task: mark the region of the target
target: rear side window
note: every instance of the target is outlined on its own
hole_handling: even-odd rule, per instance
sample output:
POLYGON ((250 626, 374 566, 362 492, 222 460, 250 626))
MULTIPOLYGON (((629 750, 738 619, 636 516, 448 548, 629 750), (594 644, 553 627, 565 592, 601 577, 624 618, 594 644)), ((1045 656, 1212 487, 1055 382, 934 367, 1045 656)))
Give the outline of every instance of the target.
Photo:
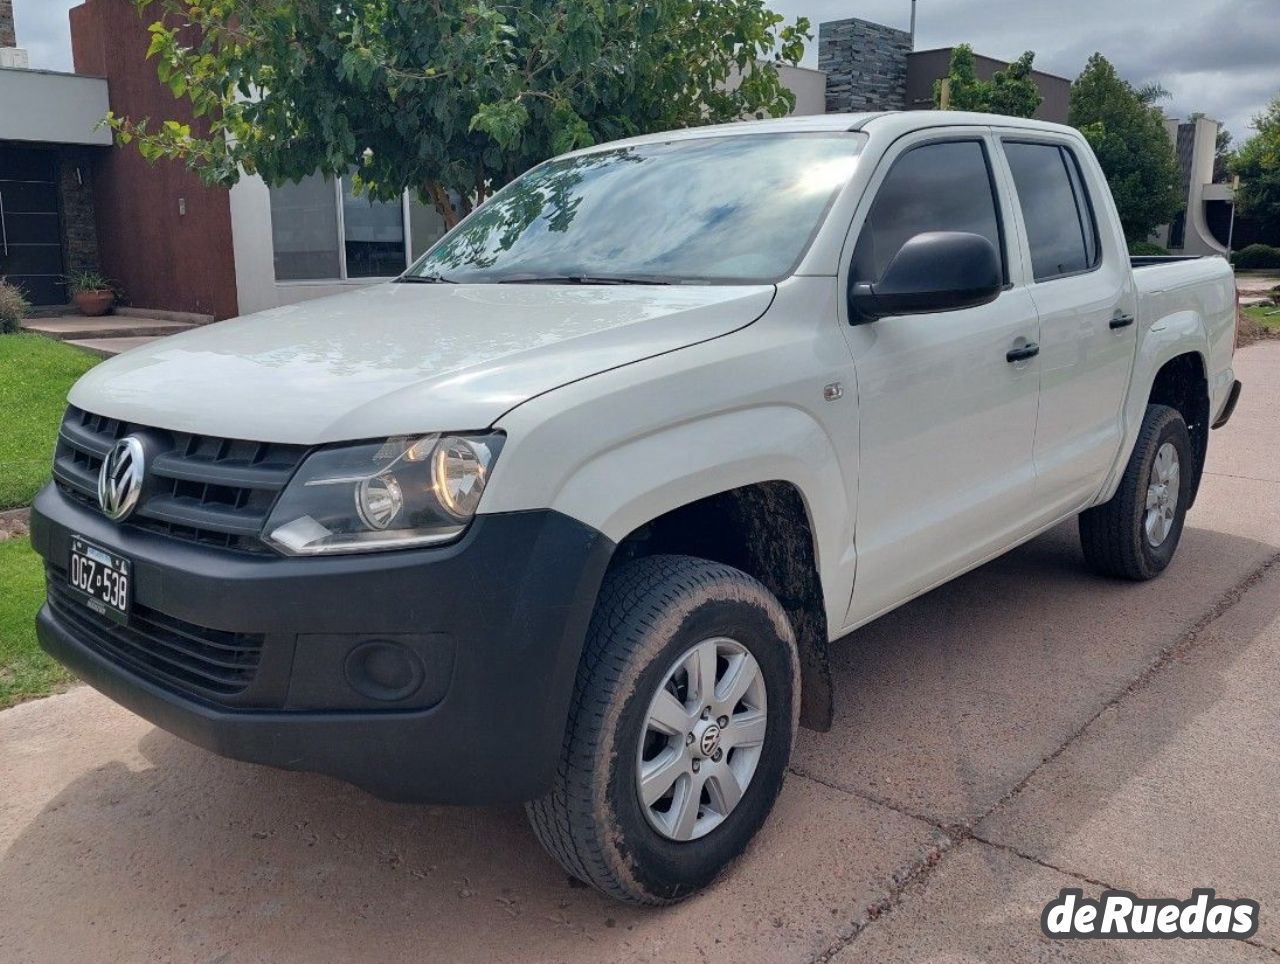
POLYGON ((855 281, 874 283, 881 278, 887 265, 908 240, 920 233, 946 231, 975 233, 989 239, 1004 260, 998 208, 985 147, 978 141, 928 143, 910 150, 897 160, 877 192, 853 255, 852 274, 855 281))
POLYGON ((1093 214, 1076 158, 1068 149, 1058 145, 1035 143, 1006 142, 1004 146, 1013 176, 1028 236, 1034 279, 1039 282, 1088 270, 1097 265, 1099 256, 1098 234, 1093 214))

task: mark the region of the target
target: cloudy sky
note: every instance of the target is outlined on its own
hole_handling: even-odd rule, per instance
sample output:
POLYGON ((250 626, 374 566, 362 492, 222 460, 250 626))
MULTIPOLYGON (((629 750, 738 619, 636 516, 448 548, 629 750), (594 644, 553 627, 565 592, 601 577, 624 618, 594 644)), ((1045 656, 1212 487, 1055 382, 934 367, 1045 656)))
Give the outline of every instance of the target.
MULTIPOLYGON (((1280 89, 1280 0, 966 0, 918 0, 918 50, 970 42, 978 52, 1007 60, 1027 49, 1036 50, 1038 68, 1074 79, 1091 53, 1101 51, 1135 84, 1158 80, 1173 95, 1162 106, 1173 117, 1199 110, 1224 122, 1238 140, 1249 135, 1249 122, 1280 89)), ((14 0, 19 43, 30 51, 32 66, 66 70, 71 68, 66 10, 79 0, 14 0)), ((816 66, 816 27, 820 21, 855 16, 905 28, 910 18, 910 0, 770 0, 773 8, 788 16, 805 15, 814 23, 815 41, 805 62, 816 66)))

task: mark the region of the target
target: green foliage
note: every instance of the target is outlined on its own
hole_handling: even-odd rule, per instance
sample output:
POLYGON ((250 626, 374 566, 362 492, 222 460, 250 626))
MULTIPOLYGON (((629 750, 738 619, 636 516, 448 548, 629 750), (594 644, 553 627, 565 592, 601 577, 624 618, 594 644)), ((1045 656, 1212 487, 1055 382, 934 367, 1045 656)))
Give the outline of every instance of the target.
POLYGON ((209 183, 233 184, 245 170, 276 184, 319 172, 334 175, 356 170, 358 184, 374 198, 392 199, 409 187, 437 206, 449 225, 516 175, 554 154, 629 135, 743 118, 783 115, 794 106, 794 95, 781 84, 774 56, 796 64, 809 37, 807 19, 788 24, 759 0, 537 0, 493 6, 483 0, 350 0, 341 4, 300 3, 296 0, 133 0, 140 10, 164 17, 152 25, 150 50, 160 79, 188 104, 196 124, 110 116, 107 122, 125 144, 135 140, 144 157, 183 159, 209 183))
POLYGON ((66 283, 73 293, 95 292, 108 290, 115 291, 116 285, 104 276, 94 271, 74 271, 65 276, 66 283))
POLYGON ((1169 250, 1157 244, 1146 241, 1138 241, 1129 243, 1128 248, 1130 256, 1170 256, 1169 250))
POLYGON ((29 504, 37 491, 50 477, 54 445, 70 388, 75 381, 96 363, 96 358, 73 346, 32 333, 20 333, 0 338, 0 422, 0 510, 29 504))
POLYGON ((1263 244, 1252 244, 1232 254, 1231 261, 1236 268, 1245 269, 1280 269, 1280 247, 1275 247, 1263 244))
POLYGON ((64 687, 73 677, 39 648, 35 632, 35 615, 43 601, 45 588, 43 565, 26 538, 15 538, 0 542, 0 584, 5 588, 0 594, 0 710, 24 700, 48 695, 64 687))
POLYGON ((0 277, 0 334, 8 334, 18 331, 22 321, 28 313, 30 306, 24 295, 23 291, 18 287, 5 281, 4 277, 0 277))
POLYGON ((1094 149, 1111 188, 1127 241, 1144 241, 1159 226, 1170 222, 1183 207, 1178 184, 1178 170, 1173 146, 1164 126, 1163 115, 1153 102, 1164 94, 1156 85, 1137 89, 1121 78, 1104 56, 1095 53, 1071 88, 1069 122, 1082 131, 1094 149))
POLYGON ((1043 98, 1032 76, 1034 53, 1029 50, 1006 68, 995 72, 991 81, 980 80, 976 74, 972 46, 963 43, 953 50, 948 78, 934 82, 934 103, 942 107, 944 86, 948 89, 946 109, 983 112, 1022 117, 1031 117, 1039 107, 1043 98))
POLYGON ((1232 160, 1231 171, 1241 177, 1241 188, 1236 197, 1240 212, 1260 222, 1264 236, 1280 236, 1280 94, 1271 101, 1265 112, 1254 118, 1253 125, 1256 133, 1241 145, 1232 160))

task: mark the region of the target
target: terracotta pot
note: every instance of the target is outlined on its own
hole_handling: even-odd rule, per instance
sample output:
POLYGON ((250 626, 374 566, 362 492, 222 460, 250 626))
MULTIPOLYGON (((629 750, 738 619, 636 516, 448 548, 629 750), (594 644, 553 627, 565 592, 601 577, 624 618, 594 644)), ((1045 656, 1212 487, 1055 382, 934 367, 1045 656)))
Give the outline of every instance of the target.
POLYGON ((73 294, 73 302, 82 315, 93 317, 105 315, 112 307, 115 296, 114 292, 108 289, 89 291, 81 291, 73 294))

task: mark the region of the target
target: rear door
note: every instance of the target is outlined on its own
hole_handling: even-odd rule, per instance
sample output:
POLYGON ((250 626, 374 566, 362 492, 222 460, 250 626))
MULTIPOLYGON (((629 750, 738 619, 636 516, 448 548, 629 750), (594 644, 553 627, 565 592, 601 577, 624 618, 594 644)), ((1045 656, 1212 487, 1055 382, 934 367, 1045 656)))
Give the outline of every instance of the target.
POLYGON ((1136 297, 1128 256, 1117 231, 1100 229, 1115 222, 1105 204, 1108 189, 1072 139, 1009 132, 999 138, 1015 192, 1017 229, 1030 258, 1030 293, 1040 316, 1040 406, 1034 445, 1038 508, 1046 519, 1056 517, 1091 500, 1107 476, 1122 441, 1122 408, 1127 393, 1137 340, 1136 297))
POLYGON ((1008 285, 993 304, 952 312, 887 318, 845 327, 857 374, 860 441, 856 543, 859 565, 846 625, 862 622, 997 552, 1024 531, 1034 493, 1033 444, 1039 388, 1039 358, 1009 358, 1010 350, 1033 347, 1038 338, 1036 311, 1021 280, 1020 259, 1010 266, 1003 217, 1009 201, 992 164, 993 145, 985 128, 928 130, 899 139, 883 157, 852 226, 848 261, 840 277, 841 292, 851 280, 876 282, 891 258, 911 236, 930 231, 963 231, 986 236, 1002 254, 1008 285))

